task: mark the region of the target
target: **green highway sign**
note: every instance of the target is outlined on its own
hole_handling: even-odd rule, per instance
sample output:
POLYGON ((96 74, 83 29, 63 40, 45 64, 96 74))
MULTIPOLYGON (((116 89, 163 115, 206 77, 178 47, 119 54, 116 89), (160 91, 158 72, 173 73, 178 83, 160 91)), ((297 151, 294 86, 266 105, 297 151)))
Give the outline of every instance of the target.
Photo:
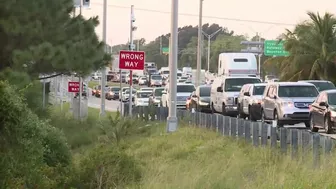
POLYGON ((169 54, 169 47, 163 47, 162 49, 162 53, 165 54, 169 54))
POLYGON ((284 42, 282 41, 279 42, 278 40, 265 40, 264 43, 264 55, 267 56, 288 56, 289 54, 289 52, 285 51, 284 48, 284 42))

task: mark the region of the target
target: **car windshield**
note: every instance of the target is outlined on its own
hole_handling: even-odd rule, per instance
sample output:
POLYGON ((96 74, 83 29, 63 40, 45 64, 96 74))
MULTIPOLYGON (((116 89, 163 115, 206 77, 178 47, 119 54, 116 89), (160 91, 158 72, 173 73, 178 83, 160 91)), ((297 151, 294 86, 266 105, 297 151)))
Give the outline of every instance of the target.
POLYGON ((162 80, 162 77, 159 75, 155 75, 157 76, 151 76, 152 80, 162 80))
POLYGON ((154 95, 156 96, 154 97, 158 97, 162 96, 162 91, 164 91, 164 88, 159 88, 161 89, 155 89, 154 95))
MULTIPOLYGON (((125 94, 129 94, 131 92, 127 89, 125 92, 125 94)), ((132 90, 132 94, 135 94, 136 92, 136 90, 132 90)))
POLYGON ((229 92, 239 92, 241 90, 242 86, 246 84, 261 83, 260 79, 256 78, 230 78, 225 80, 225 87, 224 91, 229 92))
POLYGON ((145 79, 147 78, 144 77, 140 78, 140 80, 147 80, 145 79))
POLYGON ((335 89, 335 85, 333 83, 329 82, 308 82, 314 84, 318 90, 318 91, 322 91, 331 89, 335 89))
MULTIPOLYGON (((125 92, 126 92, 127 89, 129 92, 129 87, 126 88, 123 88, 122 91, 125 92)), ((137 90, 133 88, 132 89, 133 92, 137 90)))
POLYGON ((191 92, 195 91, 195 87, 192 85, 177 85, 177 92, 182 93, 193 93, 191 92))
POLYGON ((163 71, 162 74, 169 74, 169 71, 163 71))
POLYGON ((182 73, 177 73, 177 76, 180 77, 182 76, 182 73))
POLYGON ((141 91, 152 91, 154 89, 150 88, 142 88, 141 91))
POLYGON ((149 98, 149 97, 151 93, 152 92, 138 92, 137 95, 138 98, 149 98))
POLYGON ((331 105, 336 105, 336 94, 334 91, 333 93, 329 93, 328 96, 328 104, 331 105))
POLYGON ((318 96, 318 92, 314 86, 279 86, 278 96, 281 97, 316 97, 318 96))
POLYGON ((200 87, 200 97, 210 97, 210 95, 211 87, 200 87))
POLYGON ((254 86, 253 93, 253 95, 263 95, 265 87, 266 86, 254 86))
POLYGON ((116 92, 120 91, 120 88, 111 88, 111 91, 116 92))

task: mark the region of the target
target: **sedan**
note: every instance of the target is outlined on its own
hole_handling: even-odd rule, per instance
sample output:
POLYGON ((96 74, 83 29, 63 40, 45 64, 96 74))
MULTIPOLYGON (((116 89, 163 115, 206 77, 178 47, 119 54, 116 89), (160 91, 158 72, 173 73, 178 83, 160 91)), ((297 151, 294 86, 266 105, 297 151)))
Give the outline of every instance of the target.
POLYGON ((325 129, 326 133, 329 134, 333 134, 336 127, 336 89, 332 89, 334 90, 330 90, 322 91, 313 103, 313 104, 309 106, 310 113, 310 127, 312 132, 318 132, 319 129, 325 129))

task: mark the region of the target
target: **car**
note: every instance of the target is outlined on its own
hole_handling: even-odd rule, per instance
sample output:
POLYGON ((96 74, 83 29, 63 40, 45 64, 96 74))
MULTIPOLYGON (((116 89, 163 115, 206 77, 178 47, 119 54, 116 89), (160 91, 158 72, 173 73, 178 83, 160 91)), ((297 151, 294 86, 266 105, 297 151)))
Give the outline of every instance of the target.
MULTIPOLYGON (((195 91, 195 87, 193 84, 179 83, 177 84, 176 93, 176 101, 175 103, 177 108, 181 109, 185 109, 187 100, 190 96, 193 91, 195 91)), ((168 103, 170 95, 169 96, 170 91, 168 86, 167 85, 165 89, 162 93, 162 106, 164 107, 168 107, 169 109, 169 103, 168 103)))
POLYGON ((239 119, 240 118, 244 119, 248 118, 252 121, 256 121, 261 119, 261 104, 263 95, 266 85, 266 83, 256 83, 254 84, 245 84, 242 88, 238 96, 238 107, 237 105, 239 119))
POLYGON ((304 123, 306 127, 310 128, 309 123, 309 105, 311 105, 318 95, 319 93, 315 86, 313 84, 304 82, 279 82, 275 83, 267 83, 263 96, 261 104, 261 119, 265 122, 269 122, 276 121, 278 127, 282 127, 285 125, 292 125, 300 123, 304 123))
POLYGON ((205 112, 211 112, 210 106, 210 102, 211 86, 209 85, 202 85, 198 87, 197 87, 195 91, 192 94, 190 98, 190 102, 188 107, 189 109, 190 110, 195 109, 196 111, 205 112))
POLYGON ((95 86, 94 87, 92 90, 92 96, 96 96, 94 95, 98 92, 97 91, 101 89, 101 86, 99 85, 95 86))
POLYGON ((160 106, 162 106, 161 102, 162 94, 163 90, 164 92, 164 87, 157 87, 153 89, 152 93, 149 98, 149 105, 160 106))
POLYGON ((297 82, 307 82, 315 85, 315 86, 318 90, 320 92, 325 90, 336 89, 335 85, 330 81, 324 80, 301 80, 297 82))
POLYGON ((137 91, 135 96, 134 101, 135 106, 148 106, 149 104, 149 97, 152 93, 152 91, 137 91))
POLYGON ((104 92, 102 92, 100 85, 96 91, 95 96, 95 97, 100 98, 101 96, 105 96, 106 92, 107 93, 109 87, 107 84, 104 89, 104 92))
POLYGON ((148 87, 161 87, 162 85, 162 76, 160 75, 149 75, 149 78, 148 87))
MULTIPOLYGON (((130 91, 129 89, 126 89, 122 97, 122 101, 124 102, 128 102, 129 101, 130 91)), ((134 101, 134 98, 137 91, 136 90, 132 90, 132 93, 131 98, 132 96, 132 101, 134 101)))
POLYGON ((144 77, 140 77, 139 80, 138 84, 141 86, 143 85, 147 85, 147 79, 144 75, 144 77))
MULTIPOLYGON (((121 101, 122 100, 126 90, 129 90, 129 87, 125 87, 121 88, 121 90, 119 92, 119 100, 121 101)), ((136 89, 134 88, 132 88, 132 91, 136 91, 136 89)))
POLYGON ((335 133, 336 125, 336 89, 331 89, 333 90, 328 90, 322 91, 316 99, 309 107, 309 117, 310 123, 309 121, 311 131, 314 132, 318 132, 319 129, 325 129, 325 130, 327 134, 331 134, 335 133))
POLYGON ((112 88, 111 86, 108 92, 107 94, 106 92, 106 96, 105 96, 107 100, 114 100, 119 99, 119 95, 120 87, 114 86, 112 88))

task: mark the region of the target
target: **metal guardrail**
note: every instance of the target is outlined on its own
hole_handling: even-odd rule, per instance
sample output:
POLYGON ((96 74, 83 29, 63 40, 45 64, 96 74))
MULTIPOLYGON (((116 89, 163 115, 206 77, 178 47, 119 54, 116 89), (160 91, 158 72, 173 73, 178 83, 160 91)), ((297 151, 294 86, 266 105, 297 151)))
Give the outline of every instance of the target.
MULTIPOLYGON (((206 128, 220 134, 220 135, 243 140, 256 146, 270 147, 276 149, 278 149, 285 154, 289 152, 292 158, 306 158, 312 155, 313 161, 315 165, 319 164, 321 155, 329 155, 336 146, 335 140, 328 136, 324 136, 317 133, 311 133, 309 130, 281 128, 273 127, 272 125, 261 122, 256 122, 220 115, 222 114, 210 114, 198 112, 192 112, 185 110, 178 110, 177 116, 178 114, 179 121, 193 127, 206 128)), ((164 107, 133 107, 133 117, 139 119, 143 119, 155 121, 166 121, 168 116, 168 108, 164 107)), ((124 102, 123 106, 124 106, 122 114, 124 116, 128 116, 128 104, 124 102)))

